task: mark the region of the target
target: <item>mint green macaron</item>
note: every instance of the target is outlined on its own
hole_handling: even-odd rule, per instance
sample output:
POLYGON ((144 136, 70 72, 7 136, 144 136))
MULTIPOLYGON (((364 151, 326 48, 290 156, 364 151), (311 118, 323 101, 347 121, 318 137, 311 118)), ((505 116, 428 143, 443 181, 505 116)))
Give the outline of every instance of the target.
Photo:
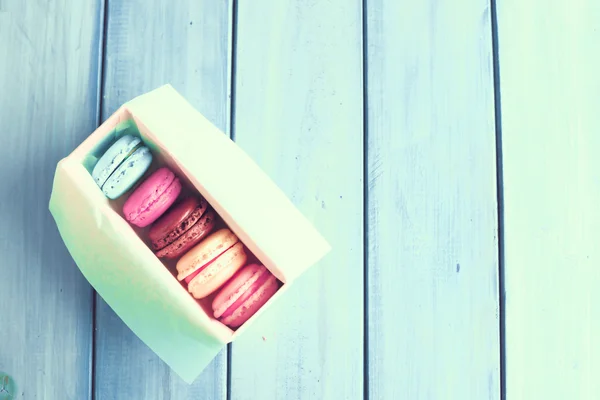
POLYGON ((105 195, 110 199, 115 199, 119 197, 129 190, 144 174, 150 166, 152 161, 152 154, 148 148, 144 145, 140 138, 130 135, 125 135, 118 140, 103 154, 94 167, 92 172, 92 176, 96 183, 102 190, 105 195))

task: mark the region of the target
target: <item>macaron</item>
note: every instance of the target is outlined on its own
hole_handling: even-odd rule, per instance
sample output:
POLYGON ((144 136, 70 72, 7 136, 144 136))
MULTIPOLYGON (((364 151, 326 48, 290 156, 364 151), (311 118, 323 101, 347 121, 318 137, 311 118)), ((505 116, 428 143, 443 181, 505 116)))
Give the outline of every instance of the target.
POLYGON ((103 154, 94 167, 92 171, 92 176, 96 183, 107 197, 111 199, 115 199, 119 197, 129 190, 140 179, 150 166, 152 161, 152 155, 149 149, 144 145, 140 138, 129 135, 125 135, 119 139, 103 154))
POLYGON ((184 280, 188 285, 188 291, 197 299, 203 298, 214 292, 235 274, 246 262, 248 258, 245 247, 235 234, 228 229, 224 228, 214 232, 190 250, 177 262, 178 280, 184 280))
POLYGON ((250 264, 239 270, 223 287, 215 297, 212 303, 212 308, 214 313, 214 317, 218 319, 223 323, 233 328, 239 327, 257 312, 277 291, 280 285, 277 279, 265 266, 256 264, 250 264))
POLYGON ((215 224, 215 214, 214 212, 203 197, 189 197, 174 206, 154 223, 150 229, 148 235, 153 249, 157 257, 162 258, 173 259, 182 255, 210 233, 215 224))
POLYGON ((181 183, 172 171, 166 167, 162 167, 149 176, 129 197, 123 206, 123 213, 126 220, 132 224, 142 228, 147 226, 155 221, 166 212, 169 207, 174 203, 181 191, 182 187, 181 183))

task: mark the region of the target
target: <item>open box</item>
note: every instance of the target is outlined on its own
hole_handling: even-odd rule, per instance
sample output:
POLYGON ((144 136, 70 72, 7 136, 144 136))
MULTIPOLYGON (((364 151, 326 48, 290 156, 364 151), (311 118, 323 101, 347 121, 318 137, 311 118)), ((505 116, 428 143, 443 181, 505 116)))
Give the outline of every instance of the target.
POLYGON ((191 383, 226 344, 234 340, 252 324, 260 324, 260 315, 283 294, 296 278, 330 251, 330 246, 273 182, 238 146, 190 105, 171 86, 167 85, 127 102, 57 166, 50 203, 50 210, 68 250, 85 277, 108 304, 141 340, 186 381, 191 383), (193 298, 174 276, 174 263, 158 259, 145 241, 144 230, 132 226, 122 216, 121 205, 135 187, 115 201, 109 200, 96 184, 90 173, 98 158, 114 140, 127 133, 140 136, 153 153, 154 161, 147 175, 163 164, 172 169, 188 191, 197 190, 245 245, 283 284, 275 295, 251 318, 235 331, 214 318, 206 299, 199 301, 193 298))

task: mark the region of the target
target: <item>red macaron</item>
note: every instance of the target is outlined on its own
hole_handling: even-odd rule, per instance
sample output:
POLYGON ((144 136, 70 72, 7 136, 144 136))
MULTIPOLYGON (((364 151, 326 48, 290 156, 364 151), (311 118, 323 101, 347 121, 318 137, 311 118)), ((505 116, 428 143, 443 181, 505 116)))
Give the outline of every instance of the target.
POLYGON ((221 289, 212 302, 212 308, 214 312, 214 316, 223 323, 233 328, 239 327, 255 314, 279 289, 280 284, 276 277, 263 265, 254 264, 250 264, 238 271, 221 289))

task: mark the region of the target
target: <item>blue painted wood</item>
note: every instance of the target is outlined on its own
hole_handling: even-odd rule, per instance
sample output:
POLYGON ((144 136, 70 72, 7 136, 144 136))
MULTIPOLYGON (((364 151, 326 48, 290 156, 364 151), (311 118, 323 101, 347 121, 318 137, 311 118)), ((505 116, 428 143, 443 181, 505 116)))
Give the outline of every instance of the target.
POLYGON ((598 56, 600 5, 596 1, 580 0, 570 2, 550 1, 521 2, 511 0, 498 2, 498 19, 504 172, 506 325, 506 390, 508 399, 596 399, 600 393, 599 368, 600 348, 595 342, 600 334, 600 247, 598 228, 600 224, 600 201, 598 111, 600 107, 600 60, 598 56))
POLYGON ((368 108, 368 295, 369 395, 371 399, 496 399, 500 398, 499 349, 497 224, 493 71, 489 0, 473 0, 458 2, 440 1, 368 0, 367 6, 368 108))
MULTIPOLYGON (((109 1, 108 14, 105 73, 102 114, 105 119, 123 103, 136 96, 169 82, 197 108, 220 128, 226 129, 228 114, 228 32, 229 8, 227 2, 197 1, 184 1, 172 2, 140 1, 109 1)), ((186 384, 127 328, 102 299, 98 299, 97 314, 95 399, 220 399, 226 397, 226 350, 224 350, 192 385, 186 384)))
POLYGON ((48 209, 48 205, 55 167, 59 160, 70 153, 95 127, 97 120, 97 92, 99 40, 101 1, 64 0, 46 2, 0 1, 0 157, 3 167, 0 171, 0 293, 0 370, 13 378, 18 388, 13 399, 88 399, 90 394, 90 368, 92 325, 92 290, 75 265, 61 240, 48 209))
POLYGON ((330 242, 334 250, 321 263, 302 276, 264 319, 263 329, 254 326, 232 345, 231 399, 363 399, 363 132, 362 109, 361 2, 347 0, 274 2, 265 1, 239 2, 237 33, 234 136, 239 145, 263 168, 330 242))

